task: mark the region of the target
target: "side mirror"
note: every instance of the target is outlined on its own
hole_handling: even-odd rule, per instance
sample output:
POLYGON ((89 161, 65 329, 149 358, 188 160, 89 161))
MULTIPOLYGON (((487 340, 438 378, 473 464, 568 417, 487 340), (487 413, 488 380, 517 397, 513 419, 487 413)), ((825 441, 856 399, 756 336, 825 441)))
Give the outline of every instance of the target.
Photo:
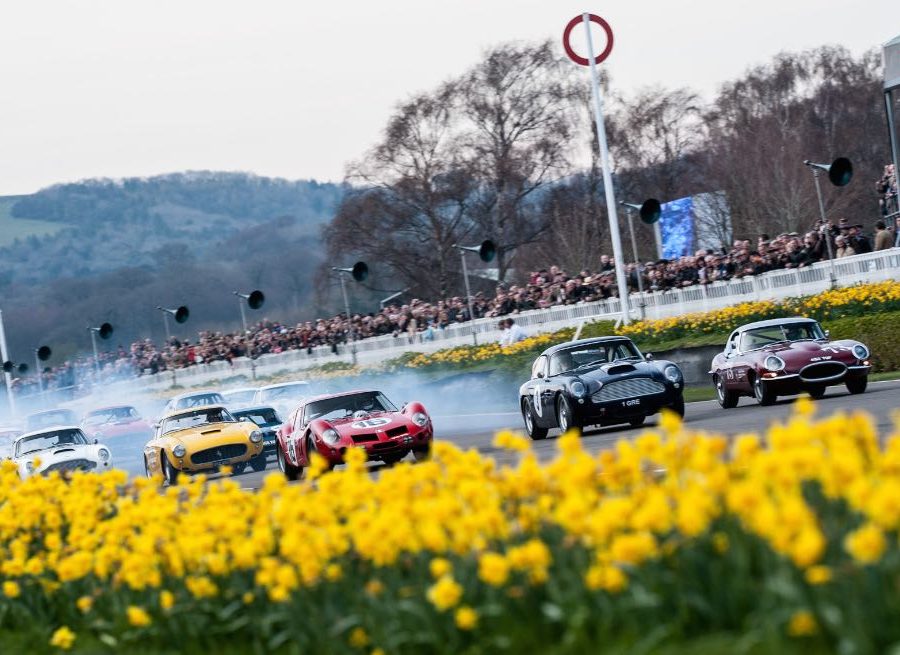
POLYGON ((160 423, 156 422, 154 423, 152 423, 151 426, 154 430, 156 430, 160 428, 160 423))
POLYGON ((830 330, 826 329, 824 332, 826 338, 830 338, 830 330))
POLYGON ((538 371, 536 375, 536 378, 540 379, 545 377, 543 371, 538 371))
POLYGON ((93 444, 99 444, 99 439, 95 438, 93 440, 93 444))
POLYGON ((653 356, 652 353, 645 353, 645 360, 648 361, 648 362, 653 360, 653 356))

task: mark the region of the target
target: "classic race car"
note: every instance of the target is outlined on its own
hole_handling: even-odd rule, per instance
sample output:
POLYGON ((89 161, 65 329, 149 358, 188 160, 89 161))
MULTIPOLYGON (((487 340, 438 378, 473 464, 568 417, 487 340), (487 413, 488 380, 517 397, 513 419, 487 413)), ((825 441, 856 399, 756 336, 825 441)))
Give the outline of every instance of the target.
POLYGON ((173 412, 184 409, 213 405, 226 405, 226 400, 220 392, 212 391, 199 391, 180 394, 170 399, 165 406, 162 412, 163 417, 173 412))
POLYGON ((815 320, 797 317, 754 322, 736 329, 729 337, 724 350, 713 359, 710 371, 720 405, 724 408, 734 408, 742 396, 753 396, 762 405, 773 404, 779 395, 793 395, 806 392, 815 398, 823 397, 828 386, 845 385, 851 394, 863 393, 867 386, 867 376, 871 369, 869 360, 870 352, 864 344, 853 340, 830 341, 827 334, 815 320))
POLYGON ((315 393, 309 381, 297 380, 289 382, 264 386, 257 389, 253 401, 253 405, 265 405, 272 406, 283 415, 287 415, 302 401, 314 395, 319 395, 321 391, 315 393))
POLYGON ((42 428, 67 425, 73 425, 78 422, 76 414, 72 410, 66 409, 52 409, 33 413, 28 415, 25 420, 25 429, 29 431, 38 430, 42 428))
POLYGON ((126 405, 120 405, 95 409, 87 413, 81 421, 81 427, 88 436, 95 438, 114 447, 120 461, 126 456, 132 458, 141 454, 145 443, 153 437, 153 429, 148 422, 143 419, 134 407, 126 405))
POLYGON ((683 375, 678 366, 668 361, 654 361, 649 355, 645 358, 631 341, 624 337, 602 337, 564 343, 548 348, 535 361, 532 367, 532 378, 520 388, 520 407, 528 435, 535 440, 546 438, 549 429, 558 428, 562 431, 588 425, 608 425, 628 423, 634 426, 641 425, 648 416, 667 408, 684 416, 683 375))
POLYGON ((380 460, 390 464, 398 461, 411 452, 418 461, 428 456, 433 438, 432 422, 424 407, 419 402, 411 402, 398 410, 383 393, 373 390, 365 390, 315 397, 300 404, 292 413, 278 434, 277 456, 280 470, 291 480, 299 479, 304 467, 309 466, 311 453, 318 452, 332 466, 342 463, 346 449, 355 446, 364 448, 370 460, 380 460))
POLYGON ((107 446, 98 444, 96 440, 89 441, 80 428, 73 426, 62 426, 54 428, 38 430, 23 434, 16 439, 12 447, 12 457, 18 467, 20 477, 25 478, 35 474, 46 474, 52 472, 106 470, 111 467, 112 460, 111 451, 107 446))
POLYGON ((258 460, 251 460, 251 466, 256 470, 263 470, 266 465, 267 458, 276 456, 277 438, 277 432, 283 422, 274 408, 266 406, 254 406, 231 411, 232 415, 239 420, 250 420, 263 432, 264 442, 264 457, 259 465, 254 463, 258 460))
POLYGON ((263 434, 251 421, 238 421, 222 406, 210 405, 175 412, 163 418, 159 425, 156 438, 147 443, 144 449, 144 465, 147 476, 152 477, 160 473, 169 484, 175 484, 179 472, 192 473, 214 470, 221 466, 230 465, 234 474, 241 474, 248 464, 265 469, 265 456, 263 452, 263 434))

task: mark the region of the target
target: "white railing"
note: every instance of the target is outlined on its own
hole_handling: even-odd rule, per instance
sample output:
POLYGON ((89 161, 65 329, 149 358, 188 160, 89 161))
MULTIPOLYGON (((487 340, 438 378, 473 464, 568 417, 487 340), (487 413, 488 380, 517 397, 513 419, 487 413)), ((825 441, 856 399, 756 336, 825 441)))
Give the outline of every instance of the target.
MULTIPOLYGON (((659 292, 648 292, 630 295, 632 317, 660 318, 716 309, 752 300, 774 300, 818 293, 830 289, 832 265, 826 261, 802 268, 773 271, 761 275, 659 292)), ((485 318, 432 331, 432 339, 419 332, 411 341, 408 335, 373 337, 356 342, 357 360, 362 364, 378 364, 408 351, 429 352, 473 342, 473 329, 480 344, 498 340, 501 334, 496 328, 498 318, 485 318)), ((620 315, 619 300, 613 299, 527 311, 515 315, 515 320, 526 332, 533 334, 573 326, 585 320, 616 320, 620 315)), ((900 249, 894 249, 844 258, 834 261, 834 274, 838 285, 842 286, 900 278, 900 249)), ((214 362, 143 377, 135 385, 141 388, 158 388, 170 386, 173 381, 186 386, 202 384, 239 375, 251 376, 251 361, 241 357, 232 362, 214 362)), ((265 376, 281 371, 297 372, 330 362, 351 361, 350 344, 343 344, 335 355, 328 346, 315 347, 310 355, 304 349, 260 356, 255 362, 256 374, 265 376)))

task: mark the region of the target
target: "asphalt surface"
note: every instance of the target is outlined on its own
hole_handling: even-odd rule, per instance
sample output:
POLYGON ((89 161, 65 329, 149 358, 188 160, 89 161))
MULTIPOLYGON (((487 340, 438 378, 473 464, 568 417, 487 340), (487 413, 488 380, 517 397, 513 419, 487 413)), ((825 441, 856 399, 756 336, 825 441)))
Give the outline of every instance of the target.
MULTIPOLYGON (((740 433, 765 431, 771 423, 784 420, 791 414, 794 397, 786 398, 769 407, 759 406, 753 399, 744 397, 735 409, 723 410, 715 400, 690 403, 686 406, 685 421, 692 429, 730 436, 740 433)), ((497 430, 508 429, 523 432, 524 427, 520 413, 489 413, 465 414, 453 416, 434 416, 435 439, 451 442, 462 448, 475 448, 502 463, 513 460, 514 454, 492 447, 492 441, 497 430)), ((900 381, 870 383, 867 391, 860 395, 850 395, 843 386, 830 388, 824 398, 814 401, 817 415, 824 416, 840 411, 864 411, 875 417, 878 435, 885 437, 893 431, 892 413, 900 407, 900 381)), ((587 429, 583 435, 583 445, 591 453, 612 447, 620 439, 634 438, 647 427, 657 425, 658 415, 649 418, 643 427, 616 426, 599 429, 587 429)), ((255 489, 260 487, 265 476, 278 471, 276 462, 271 458, 267 470, 260 472, 249 471, 233 478, 244 488, 255 489)), ((551 431, 550 436, 542 441, 533 442, 533 449, 543 461, 556 455, 555 431, 551 431)), ((135 459, 117 460, 116 465, 136 475, 143 475, 143 464, 135 459)), ((376 471, 381 465, 373 462, 371 468, 376 471)))

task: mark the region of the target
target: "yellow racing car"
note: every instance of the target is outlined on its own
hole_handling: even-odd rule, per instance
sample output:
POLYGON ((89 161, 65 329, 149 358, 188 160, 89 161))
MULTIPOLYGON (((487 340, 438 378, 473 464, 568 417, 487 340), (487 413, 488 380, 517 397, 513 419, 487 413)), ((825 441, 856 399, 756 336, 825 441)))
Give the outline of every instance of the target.
POLYGON ((222 466, 231 466, 234 474, 239 474, 250 464, 255 471, 265 468, 266 458, 264 452, 263 434, 252 422, 235 419, 224 407, 217 405, 207 405, 172 412, 162 418, 156 430, 156 437, 144 446, 144 463, 147 476, 152 477, 161 474, 168 484, 175 484, 178 472, 191 473, 214 470, 222 466))

